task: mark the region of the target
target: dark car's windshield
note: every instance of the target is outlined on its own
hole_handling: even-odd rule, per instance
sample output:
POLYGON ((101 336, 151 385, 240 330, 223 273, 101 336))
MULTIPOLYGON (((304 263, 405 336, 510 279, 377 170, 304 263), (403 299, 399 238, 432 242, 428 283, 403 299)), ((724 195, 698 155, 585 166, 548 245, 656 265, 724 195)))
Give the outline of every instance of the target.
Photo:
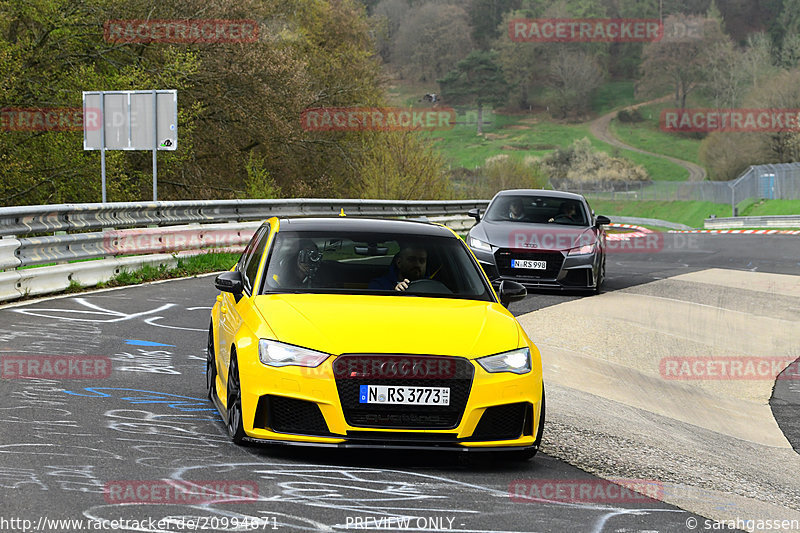
POLYGON ((508 195, 498 197, 489 207, 484 216, 486 220, 496 222, 510 222, 548 224, 562 224, 580 226, 589 226, 589 217, 584 208, 583 203, 577 200, 543 195, 508 195))
POLYGON ((486 282, 461 241, 457 238, 339 231, 281 231, 277 235, 269 253, 262 293, 285 292, 415 295, 461 298, 489 301, 493 299, 486 282), (394 291, 396 285, 402 278, 411 282, 404 292, 394 291))

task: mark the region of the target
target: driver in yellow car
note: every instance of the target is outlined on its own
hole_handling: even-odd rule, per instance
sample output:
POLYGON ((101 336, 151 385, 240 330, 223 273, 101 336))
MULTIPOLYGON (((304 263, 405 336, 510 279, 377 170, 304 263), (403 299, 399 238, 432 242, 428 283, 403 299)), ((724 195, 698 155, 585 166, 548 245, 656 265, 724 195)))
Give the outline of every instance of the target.
POLYGON ((372 280, 369 284, 370 289, 405 291, 411 282, 424 278, 427 266, 427 250, 421 247, 414 245, 409 245, 402 248, 392 262, 389 272, 385 275, 372 280))

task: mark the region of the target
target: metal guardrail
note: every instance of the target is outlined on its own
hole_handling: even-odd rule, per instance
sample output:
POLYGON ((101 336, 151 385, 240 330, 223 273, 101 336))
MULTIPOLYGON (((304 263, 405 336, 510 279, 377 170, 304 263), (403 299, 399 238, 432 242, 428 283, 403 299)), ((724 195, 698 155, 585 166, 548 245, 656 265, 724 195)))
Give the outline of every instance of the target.
POLYGON ((748 228, 800 228, 800 215, 770 215, 768 216, 751 216, 716 218, 709 218, 704 220, 704 229, 725 229, 748 228))
POLYGON ((66 290, 72 282, 91 287, 118 274, 124 269, 134 270, 146 265, 175 265, 177 258, 210 250, 240 252, 262 220, 274 216, 337 216, 343 208, 348 216, 402 217, 427 216, 458 231, 465 231, 475 222, 464 214, 471 208, 486 208, 488 201, 409 201, 334 199, 290 199, 286 200, 250 200, 77 204, 0 208, 0 264, 0 292, 0 302, 24 296, 47 294, 66 290), (48 263, 60 263, 55 265, 39 266, 48 263))
POLYGON ((0 236, 17 236, 64 231, 68 232, 151 226, 163 226, 198 223, 243 222, 260 220, 273 216, 337 216, 342 208, 349 216, 373 216, 386 217, 461 214, 472 208, 485 208, 489 201, 414 201, 335 199, 279 199, 275 200, 238 200, 151 202, 91 204, 65 204, 42 206, 25 206, 0 208, 0 236))

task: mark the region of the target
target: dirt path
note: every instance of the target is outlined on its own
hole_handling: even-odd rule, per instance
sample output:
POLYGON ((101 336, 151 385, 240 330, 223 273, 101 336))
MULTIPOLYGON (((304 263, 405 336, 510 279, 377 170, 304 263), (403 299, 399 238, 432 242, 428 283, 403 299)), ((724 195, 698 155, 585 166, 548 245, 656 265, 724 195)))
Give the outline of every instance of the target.
MULTIPOLYGON (((688 181, 701 181, 705 179, 706 175, 706 170, 697 164, 668 156, 643 150, 624 143, 615 137, 609 129, 610 121, 616 116, 617 110, 616 110, 599 117, 589 124, 591 134, 600 140, 619 148, 666 159, 686 169, 689 173, 688 181)), ((642 106, 667 100, 671 97, 669 95, 661 98, 633 105, 625 109, 631 110, 642 106)))

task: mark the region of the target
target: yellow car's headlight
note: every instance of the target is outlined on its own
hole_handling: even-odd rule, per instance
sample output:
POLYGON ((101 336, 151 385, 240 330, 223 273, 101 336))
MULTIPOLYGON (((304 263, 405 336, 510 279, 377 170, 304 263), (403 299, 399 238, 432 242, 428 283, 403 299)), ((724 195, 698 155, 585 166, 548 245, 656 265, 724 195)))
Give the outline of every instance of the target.
POLYGON ((265 365, 277 367, 288 366, 317 367, 330 356, 330 354, 279 342, 273 340, 261 339, 259 342, 259 357, 261 362, 265 365))
POLYGON ((476 360, 486 371, 491 373, 508 372, 519 374, 524 374, 531 371, 531 360, 530 351, 527 347, 494 355, 483 357, 476 360))

